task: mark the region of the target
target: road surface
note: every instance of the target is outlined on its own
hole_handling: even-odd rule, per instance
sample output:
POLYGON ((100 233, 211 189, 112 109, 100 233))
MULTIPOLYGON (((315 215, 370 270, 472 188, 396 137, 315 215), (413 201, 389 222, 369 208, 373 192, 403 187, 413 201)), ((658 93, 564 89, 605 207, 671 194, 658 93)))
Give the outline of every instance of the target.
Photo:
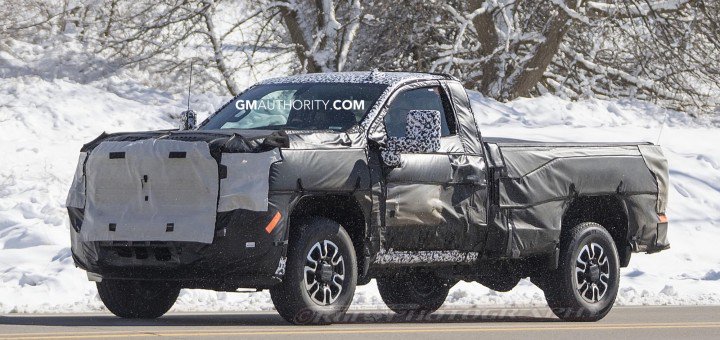
POLYGON ((343 322, 328 326, 291 326, 273 312, 206 313, 198 314, 172 313, 156 320, 123 320, 108 314, 38 315, 13 314, 0 316, 0 339, 100 339, 170 337, 192 339, 215 338, 284 339, 300 340, 325 338, 398 340, 403 339, 441 339, 445 340, 506 338, 515 339, 579 339, 583 340, 600 339, 648 339, 661 340, 682 338, 703 339, 720 339, 720 306, 710 307, 615 307, 604 320, 594 323, 570 323, 558 321, 546 308, 487 308, 445 309, 433 315, 397 316, 385 310, 351 312, 343 322))

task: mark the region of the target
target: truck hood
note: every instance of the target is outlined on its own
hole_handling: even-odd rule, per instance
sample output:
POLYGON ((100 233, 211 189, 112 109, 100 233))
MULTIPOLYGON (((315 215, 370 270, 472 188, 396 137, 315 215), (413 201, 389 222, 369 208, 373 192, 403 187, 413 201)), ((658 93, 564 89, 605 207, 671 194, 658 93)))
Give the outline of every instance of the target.
POLYGON ((104 133, 82 147, 81 152, 91 153, 101 142, 131 142, 143 140, 172 140, 188 142, 207 142, 212 157, 219 161, 221 153, 252 153, 265 152, 277 148, 289 148, 289 141, 288 134, 283 131, 253 130, 189 130, 185 131, 173 130, 156 130, 158 131, 110 133, 104 133))

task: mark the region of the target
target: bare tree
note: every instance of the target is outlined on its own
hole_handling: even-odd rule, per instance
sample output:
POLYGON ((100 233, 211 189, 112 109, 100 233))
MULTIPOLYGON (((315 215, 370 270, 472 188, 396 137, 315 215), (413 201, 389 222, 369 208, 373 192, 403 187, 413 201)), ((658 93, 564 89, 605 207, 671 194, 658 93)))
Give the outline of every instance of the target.
POLYGON ((279 2, 282 20, 287 30, 287 36, 293 45, 295 53, 304 72, 318 72, 341 71, 346 69, 349 62, 349 57, 357 36, 361 23, 363 8, 360 0, 319 0, 309 1, 285 0, 279 2))
MULTIPOLYGON (((106 62, 101 67, 144 69, 157 75, 151 85, 169 88, 185 83, 186 70, 191 62, 198 66, 196 77, 203 89, 236 95, 247 81, 243 75, 262 78, 270 70, 300 73, 379 69, 440 72, 456 75, 467 86, 501 101, 551 92, 566 97, 634 98, 656 102, 665 106, 694 113, 718 112, 720 87, 720 26, 720 2, 713 0, 376 0, 61 0, 4 0, 9 5, 0 9, 0 36, 41 42, 53 36, 74 37, 106 62)), ((0 49, 12 54, 12 49, 0 39, 0 49)))
POLYGON ((617 97, 631 97, 658 102, 666 106, 683 110, 712 112, 718 106, 711 93, 717 93, 718 76, 716 59, 718 52, 716 21, 718 2, 683 0, 661 1, 638 0, 575 1, 470 0, 466 2, 440 4, 455 27, 450 29, 454 38, 452 43, 443 45, 430 70, 454 73, 465 81, 466 85, 477 89, 489 96, 504 100, 533 95, 549 91, 575 98, 582 96, 617 97))
POLYGON ((561 43, 575 20, 585 20, 576 11, 583 1, 562 1, 558 0, 534 1, 471 0, 467 2, 447 3, 442 5, 442 9, 449 14, 447 21, 452 23, 457 27, 452 30, 454 38, 452 44, 443 46, 432 66, 431 70, 458 74, 467 84, 492 97, 508 100, 521 96, 528 96, 534 91, 535 87, 544 77, 545 71, 557 54, 561 43))
POLYGON ((717 60, 720 55, 718 40, 717 17, 720 6, 717 2, 681 0, 657 2, 635 1, 607 3, 592 2, 588 4, 588 14, 592 19, 592 26, 588 29, 571 32, 569 41, 562 44, 560 53, 548 71, 547 86, 555 91, 562 91, 577 94, 610 97, 630 97, 658 102, 664 106, 693 113, 712 112, 718 109, 717 93, 719 89, 720 77, 717 60))
POLYGON ((288 46, 275 44, 279 41, 268 35, 265 30, 268 22, 261 22, 264 14, 273 19, 279 13, 279 9, 275 9, 275 14, 270 14, 276 6, 272 5, 259 9, 248 11, 250 6, 232 1, 214 0, 161 0, 149 2, 124 2, 114 7, 109 6, 103 38, 102 50, 125 66, 136 65, 151 67, 161 74, 184 74, 190 63, 197 64, 198 78, 206 84, 221 84, 224 91, 234 96, 242 90, 237 78, 239 69, 254 69, 258 64, 275 60, 288 46), (275 54, 272 56, 257 56, 258 51, 275 54), (261 38, 264 34, 268 39, 261 38))

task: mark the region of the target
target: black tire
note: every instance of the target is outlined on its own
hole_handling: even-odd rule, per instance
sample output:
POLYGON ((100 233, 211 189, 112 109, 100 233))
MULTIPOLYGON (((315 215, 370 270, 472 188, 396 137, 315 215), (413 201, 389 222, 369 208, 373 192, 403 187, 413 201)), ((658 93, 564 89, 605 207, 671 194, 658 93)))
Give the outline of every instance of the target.
POLYGON ((612 307, 617 295, 619 286, 619 259, 615 244, 610 234, 600 224, 589 222, 580 224, 563 234, 560 245, 560 259, 558 268, 546 276, 533 280, 544 291, 547 302, 555 315, 564 320, 586 322, 599 320, 606 316, 612 307))
POLYGON ((150 281, 118 280, 104 280, 96 284, 100 298, 108 310, 118 317, 134 319, 152 319, 157 318, 163 315, 173 306, 176 301, 180 291, 179 285, 174 282, 150 281))
POLYGON ((400 314, 412 312, 432 313, 441 307, 446 299, 450 289, 454 285, 446 279, 440 278, 429 272, 412 271, 391 276, 381 277, 377 278, 377 286, 382 299, 389 308, 395 312, 400 314))
POLYGON ((329 324, 342 318, 352 302, 357 280, 357 263, 352 241, 345 229, 334 221, 324 218, 313 218, 299 223, 298 228, 291 233, 285 274, 282 282, 270 289, 271 297, 277 311, 287 321, 294 324, 329 324), (311 261, 308 256, 316 261, 311 261))

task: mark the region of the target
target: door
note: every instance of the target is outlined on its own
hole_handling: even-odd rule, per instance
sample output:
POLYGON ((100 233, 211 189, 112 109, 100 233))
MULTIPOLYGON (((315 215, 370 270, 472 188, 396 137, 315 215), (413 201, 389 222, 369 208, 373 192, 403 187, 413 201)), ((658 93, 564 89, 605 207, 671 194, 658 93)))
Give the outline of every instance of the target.
MULTIPOLYGON (((441 130, 440 149, 433 152, 412 153, 400 152, 400 166, 384 166, 385 196, 385 248, 398 251, 409 250, 469 250, 478 242, 467 238, 474 234, 468 219, 468 204, 479 204, 484 206, 484 202, 475 202, 473 198, 474 187, 468 190, 465 181, 457 179, 466 168, 462 163, 468 163, 458 131, 455 117, 449 98, 441 86, 430 86, 407 90, 398 94, 389 105, 384 121, 388 137, 404 137, 407 113, 411 110, 438 110, 441 115, 441 130)), ((467 176, 470 180, 475 177, 467 176)))

